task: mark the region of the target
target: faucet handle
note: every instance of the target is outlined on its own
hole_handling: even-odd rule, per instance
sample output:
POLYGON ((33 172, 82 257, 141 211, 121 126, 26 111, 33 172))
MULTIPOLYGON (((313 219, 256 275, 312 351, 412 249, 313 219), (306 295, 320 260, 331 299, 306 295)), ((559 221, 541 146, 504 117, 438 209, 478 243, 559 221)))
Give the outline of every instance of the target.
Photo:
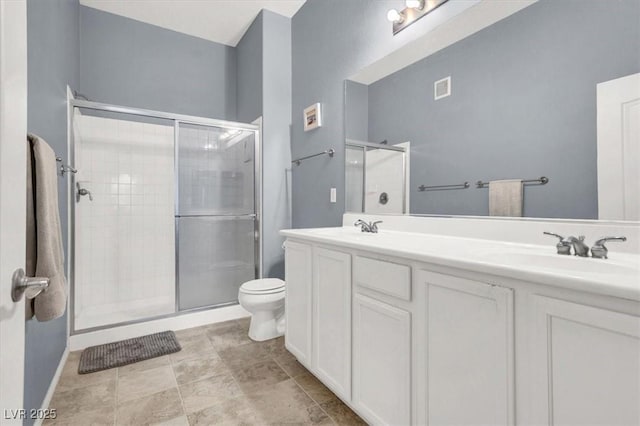
POLYGON ((558 234, 557 234, 550 232, 544 231, 543 234, 556 237, 559 238, 560 241, 564 240, 564 237, 558 234))
POLYGON ((553 236, 559 239, 559 241, 556 246, 557 252, 558 254, 565 255, 570 255, 571 253, 572 244, 564 237, 558 234, 553 233, 545 231, 544 230, 543 234, 553 236))
POLYGON ((371 223, 370 222, 370 226, 369 224, 372 233, 377 233, 378 231, 378 226, 376 226, 380 223, 383 223, 383 221, 375 221, 371 223))
POLYGON ((604 259, 608 259, 608 250, 604 243, 611 241, 619 241, 623 242, 627 240, 627 238, 623 236, 619 237, 604 237, 596 241, 591 249, 592 257, 597 258, 604 259))
POLYGON ((364 220, 360 219, 358 219, 354 224, 355 227, 360 226, 362 232, 368 232, 369 229, 370 231, 370 225, 365 222, 364 220))
POLYGON ((627 240, 628 239, 624 236, 620 236, 622 237, 604 237, 600 239, 599 239, 593 244, 596 245, 604 245, 605 242, 610 241, 619 241, 623 242, 627 240))

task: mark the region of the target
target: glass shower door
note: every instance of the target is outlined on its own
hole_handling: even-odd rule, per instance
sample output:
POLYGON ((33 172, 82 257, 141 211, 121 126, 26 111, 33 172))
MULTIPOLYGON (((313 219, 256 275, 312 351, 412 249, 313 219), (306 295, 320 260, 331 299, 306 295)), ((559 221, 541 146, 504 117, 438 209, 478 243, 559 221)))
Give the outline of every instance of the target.
POLYGON ((176 151, 178 182, 176 213, 176 229, 178 248, 178 305, 180 310, 223 305, 237 302, 239 286, 244 282, 256 278, 256 214, 255 191, 255 131, 179 123, 176 151))
POLYGON ((72 332, 171 314, 175 312, 175 277, 174 184, 174 121, 155 119, 120 113, 107 113, 90 109, 74 108, 72 162, 79 171, 72 178, 72 268, 72 332), (80 193, 80 189, 86 190, 85 196, 80 193))

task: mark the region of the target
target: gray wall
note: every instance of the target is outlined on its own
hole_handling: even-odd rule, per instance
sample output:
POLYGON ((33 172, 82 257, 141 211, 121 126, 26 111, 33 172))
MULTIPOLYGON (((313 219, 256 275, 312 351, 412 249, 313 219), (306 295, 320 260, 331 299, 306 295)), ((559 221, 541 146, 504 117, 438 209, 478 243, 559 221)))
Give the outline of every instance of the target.
POLYGON ((614 1, 542 0, 537 3, 431 56, 369 86, 369 139, 398 143, 411 140, 411 212, 423 214, 449 214, 488 215, 487 189, 417 192, 419 184, 433 185, 492 179, 550 177, 548 185, 525 186, 524 216, 592 219, 597 218, 596 84, 640 71, 640 3, 635 0, 614 1), (452 96, 437 101, 433 101, 433 82, 450 75, 452 79, 452 96))
MULTIPOLYGON (((27 0, 28 46, 28 130, 44 138, 60 157, 67 158, 67 130, 66 85, 78 86, 78 0, 27 0)), ((41 323, 34 319, 26 322, 24 407, 28 409, 33 408, 40 408, 66 346, 67 330, 67 314, 58 319, 41 323)), ((58 180, 59 201, 63 240, 66 253, 67 221, 67 205, 66 178, 58 180)), ((24 424, 33 424, 33 420, 27 420, 24 424)))
POLYGON ((282 248, 284 238, 278 235, 278 230, 291 228, 290 203, 291 198, 290 189, 291 150, 290 144, 291 106, 291 19, 265 10, 261 13, 264 21, 263 70, 263 230, 263 260, 265 276, 271 277, 284 278, 284 252, 282 248))
POLYGON ((344 209, 344 81, 364 67, 388 54, 416 37, 417 32, 427 24, 427 20, 419 21, 413 26, 417 31, 406 30, 393 37, 386 15, 389 8, 403 8, 404 0, 308 0, 292 19, 292 158, 319 152, 332 147, 336 150, 336 155, 331 159, 325 156, 306 161, 293 169, 293 227, 340 226, 344 209), (303 132, 302 110, 315 102, 323 103, 323 127, 309 132, 303 132), (330 203, 330 187, 338 188, 337 204, 330 203))
MULTIPOLYGON (((293 122, 292 150, 295 157, 333 147, 339 152, 332 161, 326 158, 307 162, 294 170, 293 191, 293 225, 299 227, 340 225, 344 206, 344 196, 339 192, 337 204, 329 204, 329 187, 336 186, 341 192, 344 187, 343 131, 344 127, 343 81, 374 61, 388 54, 418 32, 421 21, 393 37, 384 18, 388 9, 402 7, 402 1, 382 1, 353 0, 346 2, 335 0, 309 0, 293 18, 293 122), (324 103, 325 127, 304 134, 300 120, 302 109, 318 100, 324 103)), ((537 57, 548 64, 550 58, 557 60, 555 68, 545 70, 551 79, 567 70, 579 74, 586 71, 572 62, 573 54, 558 57, 553 51, 559 42, 563 50, 572 49, 586 50, 591 57, 589 73, 594 82, 613 78, 605 69, 607 65, 595 55, 607 45, 613 50, 630 48, 636 65, 621 65, 620 74, 637 72, 638 26, 637 0, 616 0, 604 2, 573 0, 543 1, 519 13, 531 13, 538 18, 542 13, 549 24, 545 29, 529 28, 547 40, 544 50, 519 36, 517 25, 509 24, 522 44, 515 46, 526 56, 537 57), (627 29, 634 23, 637 32, 619 46, 610 46, 612 34, 599 30, 602 24, 593 20, 597 13, 593 9, 631 10, 631 14, 607 20, 627 29), (591 33, 580 36, 571 33, 556 14, 571 9, 573 22, 579 26, 582 21, 589 22, 591 33), (551 31, 553 36, 544 35, 545 31, 551 31)), ((583 106, 573 115, 587 115, 592 125, 567 141, 569 157, 547 159, 550 164, 563 164, 572 169, 591 167, 574 160, 574 152, 590 150, 591 159, 595 154, 594 132, 595 126, 595 110, 583 106), (589 136, 590 142, 583 141, 589 136)), ((514 49, 515 41, 503 38, 491 47, 491 56, 479 51, 465 52, 476 68, 469 66, 469 71, 490 76, 493 55, 501 56, 500 49, 514 49)), ((516 133, 510 121, 516 113, 522 116, 528 111, 533 122, 542 121, 543 112, 529 107, 527 99, 516 98, 518 111, 511 111, 502 125, 504 132, 516 133)), ((537 68, 521 69, 517 63, 502 63, 505 72, 515 66, 522 74, 518 77, 526 82, 530 80, 538 84, 532 89, 546 91, 550 102, 557 101, 559 94, 549 92, 537 75, 537 68)), ((459 72, 434 61, 431 67, 439 78, 453 73, 453 96, 473 90, 461 78, 459 72)), ((589 99, 571 80, 566 87, 566 96, 581 96, 581 102, 592 102, 595 95, 595 86, 589 99)), ((486 127, 487 110, 476 110, 464 119, 486 127)), ((426 113, 413 110, 404 123, 427 121, 426 113)), ((424 96, 429 98, 433 80, 426 78, 423 86, 415 90, 429 92, 424 96)), ((588 212, 571 213, 577 217, 593 217, 594 209, 590 207, 588 212)), ((522 159, 529 156, 534 147, 530 146, 517 153, 522 159)), ((534 127, 534 135, 548 136, 542 128, 534 127)), ((577 198, 581 198, 585 191, 585 186, 575 189, 577 198)), ((485 94, 490 105, 495 108, 492 92, 485 94)), ((435 111, 432 126, 445 113, 435 111)), ((537 176, 546 171, 536 167, 531 176, 537 176)), ((456 129, 448 128, 450 135, 462 136, 456 129)), ((491 179, 491 174, 484 174, 474 179, 491 179)), ((596 183, 593 175, 586 186, 590 187, 596 183)), ((465 146, 464 150, 471 149, 484 155, 484 151, 465 146)), ((540 188, 527 188, 528 196, 540 188)), ((508 151, 512 148, 503 141, 502 146, 508 151)), ((433 58, 443 57, 447 52, 441 52, 433 58)), ((491 87, 495 88, 501 81, 495 80, 491 87)), ((438 151, 432 150, 429 155, 439 155, 438 151)), ((524 170, 518 170, 518 175, 524 175, 524 170)), ((458 46, 450 46, 452 50, 458 50, 458 46)), ((412 174, 420 172, 412 167, 412 174)), ((519 20, 517 13, 512 19, 519 20)))
POLYGON ((352 81, 347 80, 345 83, 345 138, 363 141, 370 141, 369 136, 369 86, 352 81))
POLYGON ((77 90, 93 100, 121 105, 207 117, 234 120, 236 113, 236 56, 234 48, 83 6, 80 6, 80 83, 77 90))
POLYGON ((252 122, 263 114, 263 83, 262 79, 263 71, 263 15, 261 12, 255 19, 236 47, 237 65, 237 109, 236 120, 243 122, 252 122))
POLYGON ((284 278, 284 253, 282 247, 283 238, 278 235, 279 229, 291 228, 290 202, 291 196, 289 186, 290 174, 291 72, 291 20, 285 17, 264 9, 254 21, 237 46, 238 74, 237 102, 238 112, 237 117, 239 121, 251 122, 262 115, 262 143, 263 215, 262 219, 263 275, 269 277, 284 278))

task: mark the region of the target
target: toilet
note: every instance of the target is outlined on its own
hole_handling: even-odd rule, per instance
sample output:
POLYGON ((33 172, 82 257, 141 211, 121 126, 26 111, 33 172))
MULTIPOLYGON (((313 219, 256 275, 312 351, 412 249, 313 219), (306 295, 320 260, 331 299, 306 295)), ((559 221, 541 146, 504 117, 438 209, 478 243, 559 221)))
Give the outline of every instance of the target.
POLYGON ((271 278, 265 278, 248 281, 241 285, 238 297, 240 305, 252 315, 248 334, 251 339, 255 341, 263 341, 275 338, 283 335, 285 324, 284 310, 285 294, 285 282, 279 279, 271 278))

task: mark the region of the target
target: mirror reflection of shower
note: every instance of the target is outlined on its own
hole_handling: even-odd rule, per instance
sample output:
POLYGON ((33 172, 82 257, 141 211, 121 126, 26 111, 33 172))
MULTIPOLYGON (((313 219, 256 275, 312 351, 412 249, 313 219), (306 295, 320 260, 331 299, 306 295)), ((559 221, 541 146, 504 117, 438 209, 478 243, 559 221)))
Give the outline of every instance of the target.
POLYGON ((381 143, 374 143, 347 139, 345 157, 345 207, 347 212, 363 212, 373 214, 401 214, 409 211, 409 163, 410 143, 406 142, 395 145, 388 145, 385 140, 381 143))

